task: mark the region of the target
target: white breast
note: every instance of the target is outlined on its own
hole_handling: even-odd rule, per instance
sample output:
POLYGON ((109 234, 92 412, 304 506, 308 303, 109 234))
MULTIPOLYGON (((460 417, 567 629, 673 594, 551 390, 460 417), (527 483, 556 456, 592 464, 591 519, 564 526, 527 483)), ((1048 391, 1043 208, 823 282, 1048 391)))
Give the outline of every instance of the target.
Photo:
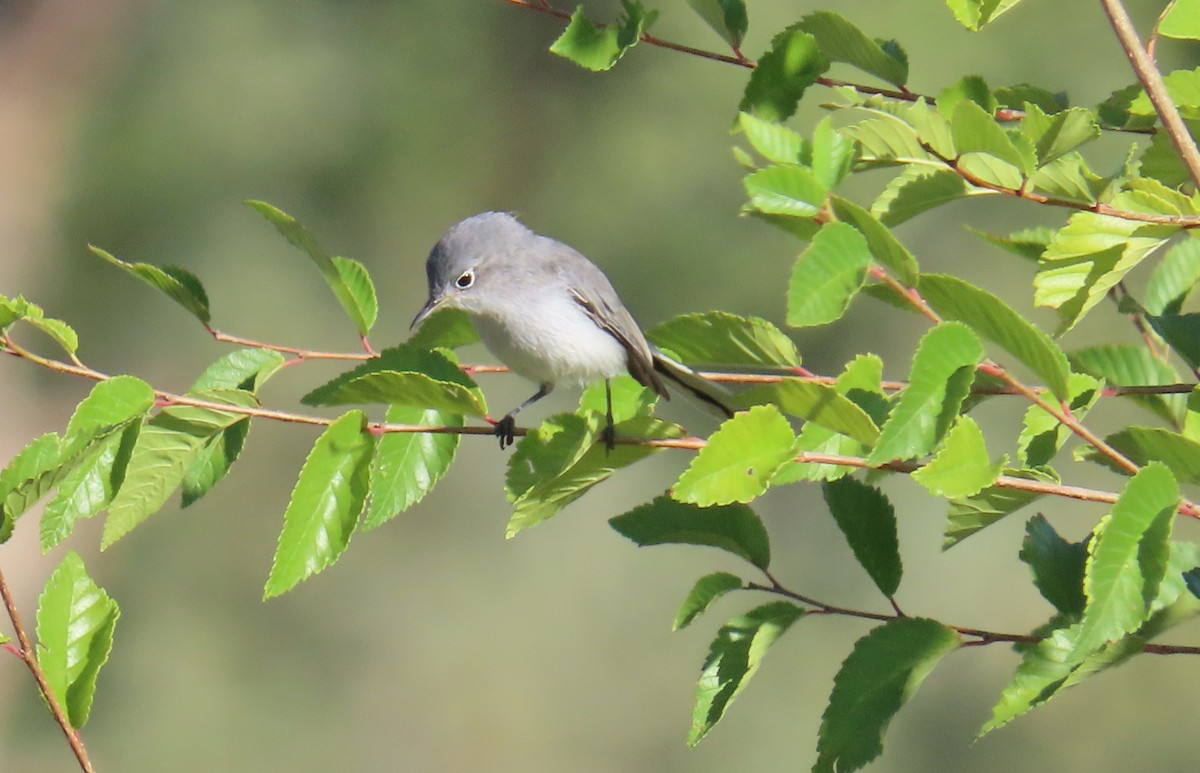
POLYGON ((565 294, 542 299, 525 314, 506 314, 501 317, 486 313, 473 313, 472 320, 483 342, 496 357, 516 373, 539 384, 580 385, 625 373, 627 360, 625 349, 615 338, 598 327, 569 295, 565 294))

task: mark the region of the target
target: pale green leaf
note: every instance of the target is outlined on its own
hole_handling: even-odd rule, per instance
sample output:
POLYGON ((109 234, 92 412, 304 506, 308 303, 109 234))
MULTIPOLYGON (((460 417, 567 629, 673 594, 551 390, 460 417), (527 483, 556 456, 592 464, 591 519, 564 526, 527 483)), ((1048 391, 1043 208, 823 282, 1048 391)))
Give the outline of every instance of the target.
MULTIPOLYGON (((1179 374, 1167 363, 1156 357, 1144 346, 1128 344, 1100 344, 1071 352, 1069 356, 1073 368, 1105 381, 1112 385, 1135 386, 1148 386, 1178 383, 1180 379, 1179 374)), ((1160 395, 1129 395, 1126 399, 1139 403, 1164 419, 1175 422, 1182 409, 1182 397, 1160 395)))
MULTIPOLYGON (((1029 504, 1040 497, 1039 493, 1003 486, 990 486, 970 497, 951 499, 942 546, 943 550, 949 549, 975 533, 1029 504)), ((1004 475, 1046 483, 1056 484, 1061 481, 1048 471, 1028 469, 1006 469, 1004 475)))
POLYGON ((813 130, 813 136, 811 144, 811 168, 819 183, 827 190, 832 190, 849 175, 856 158, 856 149, 854 141, 833 127, 832 118, 827 116, 816 124, 813 130))
POLYGON ((1027 174, 1032 171, 1035 161, 1020 151, 990 113, 971 100, 963 99, 956 104, 951 119, 951 125, 953 141, 960 157, 975 153, 987 155, 1015 168, 1019 174, 1027 174))
POLYGON ((560 37, 550 46, 550 51, 592 71, 604 71, 612 68, 628 49, 635 45, 644 31, 653 21, 656 12, 647 12, 640 2, 621 1, 624 15, 617 23, 600 27, 586 18, 583 6, 578 6, 560 37))
POLYGON ((973 194, 973 190, 959 175, 947 170, 933 170, 913 165, 890 181, 871 207, 871 212, 885 225, 891 227, 904 222, 926 211, 973 194))
POLYGON ((142 427, 141 423, 130 423, 120 432, 108 436, 96 447, 81 457, 78 464, 60 481, 56 492, 44 509, 40 524, 40 541, 43 552, 47 552, 71 534, 76 521, 95 516, 111 503, 124 478, 126 466, 142 427))
MULTIPOLYGON (((388 432, 379 439, 370 470, 370 502, 362 523, 363 530, 373 529, 423 499, 433 488, 453 461, 461 436, 454 433, 404 432, 388 432)), ((458 427, 463 425, 463 417, 434 410, 395 405, 388 408, 386 423, 458 427)))
POLYGON ((946 436, 943 447, 930 462, 912 473, 912 477, 934 495, 950 498, 971 497, 994 483, 1004 468, 1008 456, 1003 455, 998 462, 992 463, 988 456, 982 431, 970 416, 960 416, 946 436))
POLYGON ((479 337, 468 314, 460 309, 440 308, 423 320, 419 329, 408 339, 407 344, 422 349, 455 349, 480 341, 479 337))
POLYGON ((1195 484, 1200 483, 1200 441, 1166 429, 1152 427, 1131 426, 1105 438, 1106 442, 1139 465, 1144 465, 1151 461, 1160 462, 1167 467, 1177 481, 1195 484))
POLYGON ((865 209, 850 201, 837 196, 831 196, 831 203, 837 217, 849 223, 859 230, 866 239, 871 254, 878 263, 892 271, 905 286, 915 286, 920 276, 919 267, 914 256, 892 233, 882 222, 865 209))
POLYGON ((683 362, 694 365, 760 366, 765 365, 792 367, 799 365, 800 359, 794 343, 781 331, 768 321, 755 317, 743 317, 719 311, 681 315, 662 323, 647 331, 648 340, 677 357, 683 362))
MULTIPOLYGON (((1039 406, 1031 405, 1026 409, 1022 430, 1018 438, 1018 458, 1024 467, 1041 467, 1050 463, 1064 443, 1072 435, 1071 430, 1062 424, 1059 420, 1039 406)), ((1100 396, 1100 383, 1086 374, 1074 373, 1070 377, 1068 406, 1071 414, 1078 420, 1082 420, 1100 396)))
POLYGON ((735 395, 735 404, 747 408, 765 403, 777 406, 785 412, 846 435, 866 445, 872 445, 879 436, 879 429, 871 418, 862 408, 830 386, 797 378, 786 378, 778 382, 753 386, 735 395))
POLYGON ((814 37, 826 58, 832 61, 846 63, 891 84, 903 86, 908 78, 908 62, 902 51, 893 46, 886 49, 880 42, 867 36, 842 15, 831 11, 819 11, 805 16, 797 26, 814 37))
POLYGON ((824 224, 813 238, 811 244, 798 258, 793 268, 787 296, 787 323, 795 327, 817 326, 835 321, 843 315, 857 290, 864 284, 871 261, 871 254, 865 237, 851 225, 839 222, 832 222, 824 224))
POLYGON ((1178 314, 1184 302, 1200 282, 1200 239, 1188 238, 1176 244, 1167 251, 1152 273, 1147 283, 1143 301, 1144 307, 1153 315, 1178 314))
POLYGON ((273 350, 257 348, 246 348, 232 351, 224 355, 205 370, 192 385, 189 392, 197 392, 218 389, 243 389, 254 393, 286 363, 282 354, 273 350))
POLYGON ((779 215, 809 219, 815 217, 822 209, 828 191, 811 169, 793 164, 777 164, 759 169, 744 178, 743 185, 750 200, 748 206, 761 213, 772 215, 779 215))
POLYGON ((778 122, 762 119, 750 113, 742 112, 738 118, 738 126, 755 151, 769 161, 779 164, 797 164, 806 165, 811 159, 811 147, 800 134, 778 122))
POLYGON ((78 337, 75 331, 63 321, 45 316, 43 309, 38 305, 28 301, 21 296, 10 299, 0 294, 0 330, 6 329, 19 319, 40 330, 52 339, 69 354, 74 354, 78 347, 78 337))
POLYGON ((1158 32, 1165 37, 1196 40, 1200 38, 1200 0, 1175 0, 1170 5, 1159 23, 1158 32))
POLYGON ((786 418, 773 405, 760 405, 739 413, 722 424, 708 439, 706 444, 694 458, 672 489, 672 498, 704 506, 750 501, 765 492, 775 471, 791 457, 795 436, 786 418))
POLYGON ((960 23, 969 30, 977 31, 1003 14, 1014 7, 1021 0, 947 0, 947 5, 960 23))

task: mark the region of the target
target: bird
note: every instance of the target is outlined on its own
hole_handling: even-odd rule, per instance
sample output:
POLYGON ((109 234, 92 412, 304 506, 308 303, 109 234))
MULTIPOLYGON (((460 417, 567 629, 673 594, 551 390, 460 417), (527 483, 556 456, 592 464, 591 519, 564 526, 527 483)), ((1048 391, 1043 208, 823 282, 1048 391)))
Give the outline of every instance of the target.
POLYGON ((534 394, 493 423, 502 450, 515 442, 515 419, 521 411, 550 394, 559 385, 582 386, 604 379, 606 389, 606 426, 602 437, 609 452, 615 445, 610 378, 626 372, 645 387, 666 400, 671 397, 660 375, 670 378, 729 416, 733 413, 723 402, 688 380, 703 379, 681 363, 675 362, 650 344, 601 269, 577 250, 555 239, 533 232, 509 212, 489 211, 467 217, 449 228, 433 247, 426 262, 428 297, 409 328, 414 329, 436 310, 452 307, 466 312, 487 349, 513 372, 539 385, 534 394))

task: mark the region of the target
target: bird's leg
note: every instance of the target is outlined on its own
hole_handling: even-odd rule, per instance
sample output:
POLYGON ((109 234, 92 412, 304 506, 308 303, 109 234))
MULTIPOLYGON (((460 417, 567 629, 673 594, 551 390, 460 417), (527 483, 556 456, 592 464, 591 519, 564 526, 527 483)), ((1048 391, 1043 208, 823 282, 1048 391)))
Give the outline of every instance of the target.
POLYGON ((541 384, 538 391, 495 423, 494 433, 499 439, 501 450, 514 444, 515 438, 515 417, 525 408, 550 394, 553 388, 551 384, 541 384))
POLYGON ((611 386, 610 379, 605 378, 606 404, 606 424, 602 434, 603 439, 605 443, 606 452, 611 452, 615 446, 615 431, 612 404, 611 386))

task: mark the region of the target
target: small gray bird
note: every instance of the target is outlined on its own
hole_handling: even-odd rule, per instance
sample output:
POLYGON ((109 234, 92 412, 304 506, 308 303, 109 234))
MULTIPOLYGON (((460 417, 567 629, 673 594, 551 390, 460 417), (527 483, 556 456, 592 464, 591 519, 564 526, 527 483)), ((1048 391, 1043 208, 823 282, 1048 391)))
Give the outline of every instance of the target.
POLYGON ((605 379, 607 403, 606 447, 611 450, 615 444, 609 379, 627 370, 637 381, 665 399, 670 399, 659 373, 671 377, 730 416, 732 412, 717 399, 687 380, 701 377, 652 348, 601 270, 579 252, 556 240, 534 233, 509 213, 487 212, 466 218, 450 228, 432 249, 426 264, 429 298, 412 323, 413 329, 438 308, 457 308, 467 312, 486 347, 514 372, 539 384, 538 392, 497 421, 494 428, 502 449, 514 443, 515 418, 521 410, 549 394, 558 384, 581 385, 605 379))

